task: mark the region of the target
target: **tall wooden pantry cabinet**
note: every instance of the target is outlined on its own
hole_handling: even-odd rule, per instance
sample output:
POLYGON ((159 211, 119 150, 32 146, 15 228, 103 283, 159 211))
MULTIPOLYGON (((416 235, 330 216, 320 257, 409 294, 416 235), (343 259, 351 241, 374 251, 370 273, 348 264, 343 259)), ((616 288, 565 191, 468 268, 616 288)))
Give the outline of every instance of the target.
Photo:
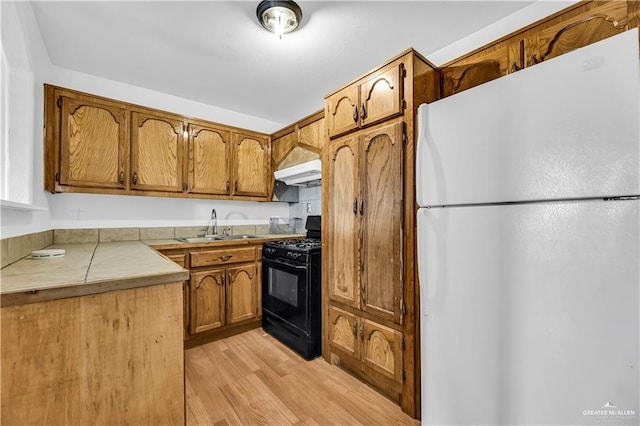
POLYGON ((325 97, 325 116, 328 141, 325 145, 323 167, 323 312, 324 330, 323 355, 326 360, 342 367, 375 387, 399 403, 404 411, 413 416, 419 413, 419 339, 414 318, 417 296, 415 258, 415 113, 420 103, 436 101, 439 96, 439 74, 436 68, 414 50, 410 49, 380 67, 325 97))

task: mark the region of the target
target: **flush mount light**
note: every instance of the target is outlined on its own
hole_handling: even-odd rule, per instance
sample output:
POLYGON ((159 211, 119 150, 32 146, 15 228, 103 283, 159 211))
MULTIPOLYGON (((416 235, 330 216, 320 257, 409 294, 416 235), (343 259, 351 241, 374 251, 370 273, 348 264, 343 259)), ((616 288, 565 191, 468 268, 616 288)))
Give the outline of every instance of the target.
POLYGON ((256 11, 257 17, 261 25, 267 30, 276 34, 281 38, 282 34, 290 33, 296 29, 301 21, 302 17, 302 12, 299 6, 293 1, 269 1, 265 0, 260 2, 256 11))

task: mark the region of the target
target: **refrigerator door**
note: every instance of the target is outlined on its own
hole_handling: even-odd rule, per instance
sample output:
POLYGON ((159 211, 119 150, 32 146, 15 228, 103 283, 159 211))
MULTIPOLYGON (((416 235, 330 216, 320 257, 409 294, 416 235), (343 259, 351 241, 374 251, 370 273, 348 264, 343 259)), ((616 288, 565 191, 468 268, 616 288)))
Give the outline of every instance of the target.
POLYGON ((421 300, 422 424, 434 425, 603 424, 637 424, 640 420, 639 394, 640 200, 561 202, 509 205, 420 209, 418 213, 418 250, 421 300))
POLYGON ((433 103, 422 105, 419 110, 419 137, 417 149, 417 199, 420 206, 472 204, 534 200, 555 200, 640 194, 640 140, 639 131, 640 101, 639 97, 640 75, 638 53, 638 30, 634 29, 433 103))

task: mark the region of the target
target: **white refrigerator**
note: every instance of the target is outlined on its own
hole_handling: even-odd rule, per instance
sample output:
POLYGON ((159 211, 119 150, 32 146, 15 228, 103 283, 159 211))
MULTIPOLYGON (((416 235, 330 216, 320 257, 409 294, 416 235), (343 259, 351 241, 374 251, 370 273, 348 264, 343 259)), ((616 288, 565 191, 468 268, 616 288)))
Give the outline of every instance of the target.
POLYGON ((419 106, 417 156, 418 246, 421 316, 422 423, 431 425, 608 424, 639 424, 640 394, 640 291, 640 83, 638 33, 635 29, 439 101, 419 106))

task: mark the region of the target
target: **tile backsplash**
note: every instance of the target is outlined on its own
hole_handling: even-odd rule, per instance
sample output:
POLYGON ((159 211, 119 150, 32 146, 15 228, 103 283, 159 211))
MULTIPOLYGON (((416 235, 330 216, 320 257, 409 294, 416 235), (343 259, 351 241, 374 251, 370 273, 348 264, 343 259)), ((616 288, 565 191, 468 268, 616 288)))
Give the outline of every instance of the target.
POLYGON ((302 228, 304 231, 307 215, 321 215, 321 186, 313 186, 311 187, 300 187, 299 196, 299 202, 290 204, 289 209, 289 214, 290 218, 298 217, 302 219, 302 228))

